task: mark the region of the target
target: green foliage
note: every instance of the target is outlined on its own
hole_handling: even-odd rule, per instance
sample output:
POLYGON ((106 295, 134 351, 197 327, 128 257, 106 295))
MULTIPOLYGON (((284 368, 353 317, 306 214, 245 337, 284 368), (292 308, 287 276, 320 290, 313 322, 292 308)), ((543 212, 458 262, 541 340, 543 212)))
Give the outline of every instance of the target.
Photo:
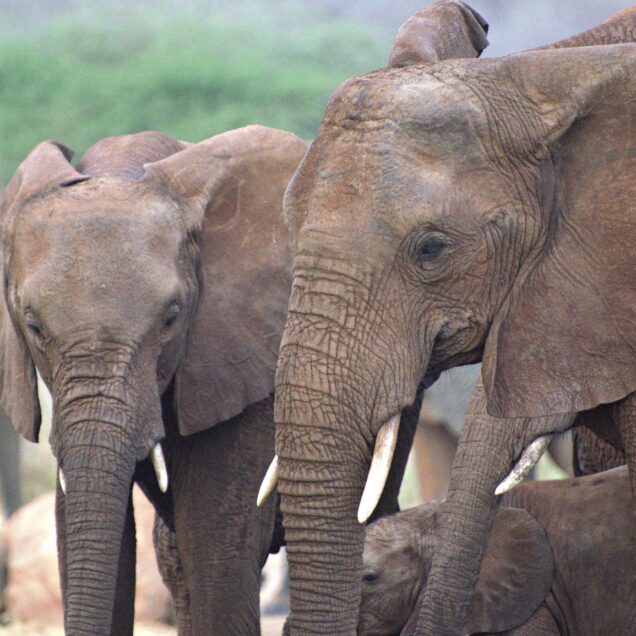
POLYGON ((33 32, 5 31, 0 38, 0 183, 5 183, 32 147, 42 140, 54 138, 81 152, 101 137, 153 129, 187 141, 198 141, 228 129, 256 123, 287 129, 307 139, 313 137, 330 94, 345 78, 383 66, 391 37, 371 28, 309 14, 297 4, 287 3, 287 12, 269 15, 264 4, 261 9, 231 16, 220 11, 200 13, 194 8, 171 14, 145 9, 118 11, 116 3, 101 13, 64 16, 43 22, 33 32))

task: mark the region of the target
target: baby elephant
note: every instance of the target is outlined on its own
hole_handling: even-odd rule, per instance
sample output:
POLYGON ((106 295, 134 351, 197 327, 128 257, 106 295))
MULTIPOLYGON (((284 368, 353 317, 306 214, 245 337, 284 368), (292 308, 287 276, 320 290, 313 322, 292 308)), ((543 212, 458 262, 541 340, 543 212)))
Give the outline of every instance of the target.
MULTIPOLYGON (((636 528, 628 474, 625 466, 594 475, 566 480, 523 484, 504 496, 491 533, 464 632, 468 634, 507 634, 511 636, 545 636, 553 634, 575 634, 579 636, 596 636, 600 634, 625 635, 636 633, 634 598, 636 587, 636 528)), ((367 528, 364 552, 364 577, 358 633, 366 635, 397 635, 408 622, 429 569, 439 506, 433 502, 379 520, 367 528)))

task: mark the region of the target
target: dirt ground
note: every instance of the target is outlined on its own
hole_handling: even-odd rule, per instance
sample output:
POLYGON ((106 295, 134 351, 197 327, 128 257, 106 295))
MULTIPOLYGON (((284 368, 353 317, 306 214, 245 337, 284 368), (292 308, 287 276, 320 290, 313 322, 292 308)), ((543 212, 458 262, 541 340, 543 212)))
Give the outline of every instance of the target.
MULTIPOLYGON (((0 625, 0 636, 64 636, 62 628, 43 627, 39 625, 27 624, 18 624, 15 623, 7 625, 0 625)), ((176 636, 176 629, 172 627, 161 626, 157 625, 139 625, 135 627, 135 636, 176 636)), ((280 636, 284 621, 284 617, 262 618, 261 624, 262 630, 262 636, 280 636)))

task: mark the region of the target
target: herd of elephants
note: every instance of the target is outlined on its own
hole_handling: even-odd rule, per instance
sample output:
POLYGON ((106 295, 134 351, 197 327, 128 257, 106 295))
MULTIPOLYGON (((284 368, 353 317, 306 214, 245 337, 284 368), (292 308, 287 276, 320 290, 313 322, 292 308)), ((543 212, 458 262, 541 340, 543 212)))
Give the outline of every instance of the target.
POLYGON ((615 636, 636 634, 636 532, 632 494, 636 480, 636 8, 625 10, 596 27, 552 45, 500 58, 477 59, 487 44, 485 19, 459 0, 441 0, 411 17, 399 31, 386 68, 347 80, 332 96, 312 144, 281 130, 252 125, 191 144, 152 131, 100 140, 75 165, 62 142, 42 141, 22 162, 0 197, 3 291, 0 301, 0 404, 24 438, 37 442, 41 421, 39 394, 50 393, 53 406, 50 446, 57 462, 56 527, 67 635, 128 636, 134 631, 135 548, 131 485, 138 482, 156 509, 154 540, 161 573, 174 598, 180 636, 259 634, 259 574, 269 552, 287 545, 291 606, 284 634, 457 636, 467 634, 615 636), (399 512, 397 498, 424 394, 445 369, 482 362, 460 439, 445 500, 399 512), (553 435, 574 429, 574 479, 518 484, 531 470, 553 435))

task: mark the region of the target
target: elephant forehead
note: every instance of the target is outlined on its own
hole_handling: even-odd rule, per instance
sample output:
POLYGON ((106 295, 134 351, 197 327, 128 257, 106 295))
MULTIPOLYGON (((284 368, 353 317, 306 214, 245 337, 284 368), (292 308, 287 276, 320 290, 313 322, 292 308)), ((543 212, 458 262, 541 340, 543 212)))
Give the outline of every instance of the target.
POLYGON ((147 303, 146 313, 155 305, 164 303, 179 285, 178 274, 180 239, 179 223, 173 205, 156 197, 141 197, 131 188, 126 194, 118 190, 109 198, 102 187, 79 192, 82 183, 75 192, 68 191, 33 202, 20 211, 16 222, 11 271, 26 301, 45 297, 46 304, 53 308, 58 304, 86 305, 82 312, 89 306, 107 314, 114 307, 118 315, 124 307, 130 313, 135 313, 135 306, 147 303), (132 298, 130 290, 138 290, 132 298))
POLYGON ((432 133, 443 133, 443 138, 439 139, 440 135, 430 135, 428 143, 440 142, 438 150, 444 156, 449 134, 461 135, 464 140, 470 136, 470 131, 485 120, 482 104, 463 79, 465 61, 395 69, 385 69, 348 80, 332 96, 325 113, 324 126, 334 126, 349 129, 358 127, 379 128, 386 126, 415 126, 422 131, 432 133))
POLYGON ((73 253, 78 261, 85 259, 93 263, 102 257, 113 266, 130 258, 138 259, 142 252, 162 258, 176 255, 180 241, 179 220, 176 213, 176 206, 168 200, 146 192, 135 184, 117 179, 96 179, 58 190, 49 196, 29 203, 23 207, 17 217, 14 249, 37 259, 37 255, 46 251, 50 259, 59 254, 73 253))

